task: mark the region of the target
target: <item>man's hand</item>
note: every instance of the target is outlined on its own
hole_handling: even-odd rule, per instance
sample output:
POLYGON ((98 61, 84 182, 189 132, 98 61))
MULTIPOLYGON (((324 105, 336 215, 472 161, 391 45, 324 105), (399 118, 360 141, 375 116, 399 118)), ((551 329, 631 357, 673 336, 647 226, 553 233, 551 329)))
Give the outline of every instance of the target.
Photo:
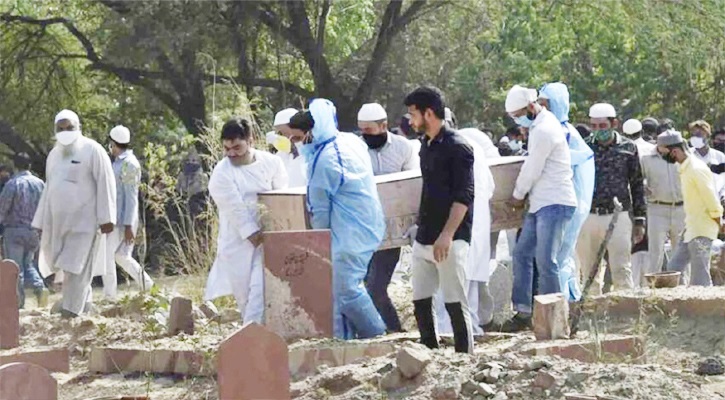
POLYGON ((512 197, 507 203, 507 205, 509 205, 513 211, 517 211, 523 209, 525 206, 525 200, 523 199, 520 200, 512 197))
POLYGON ((133 244, 135 237, 133 230, 131 226, 126 225, 125 228, 124 237, 124 241, 126 245, 130 245, 133 244))
POLYGON ((100 229, 102 234, 108 234, 114 231, 114 224, 112 223, 107 223, 102 225, 101 224, 100 229))
POLYGON ((633 228, 633 240, 634 244, 637 244, 643 241, 645 234, 645 226, 641 225, 635 225, 633 228))
POLYGON ((452 235, 442 232, 434 244, 433 247, 434 258, 437 263, 440 263, 444 261, 448 258, 449 252, 452 245, 453 238, 452 235))
POLYGON ((258 231, 248 237, 248 240, 252 243, 255 248, 262 244, 263 240, 263 235, 261 231, 258 231))

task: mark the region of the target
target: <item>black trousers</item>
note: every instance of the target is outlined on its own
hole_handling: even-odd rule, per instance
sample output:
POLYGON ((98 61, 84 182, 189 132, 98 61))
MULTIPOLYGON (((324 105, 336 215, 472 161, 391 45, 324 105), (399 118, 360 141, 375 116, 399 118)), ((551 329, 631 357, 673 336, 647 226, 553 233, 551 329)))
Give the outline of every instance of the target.
POLYGON ((388 332, 397 332, 401 331, 401 324, 396 310, 388 294, 387 290, 400 257, 401 248, 391 248, 375 252, 370 262, 365 282, 366 289, 371 297, 374 304, 386 325, 388 332))

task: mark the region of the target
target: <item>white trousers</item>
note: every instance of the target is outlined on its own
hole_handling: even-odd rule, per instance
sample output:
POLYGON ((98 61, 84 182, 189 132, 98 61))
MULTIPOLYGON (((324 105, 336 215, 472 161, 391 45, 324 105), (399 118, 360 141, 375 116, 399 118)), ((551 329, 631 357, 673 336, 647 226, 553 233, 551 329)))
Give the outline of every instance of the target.
MULTIPOLYGON (((466 281, 468 286, 468 291, 467 295, 468 301, 472 332, 473 336, 480 336, 484 334, 483 330, 481 329, 478 311, 479 307, 479 286, 480 282, 476 281, 466 281)), ((434 302, 437 330, 440 335, 451 336, 453 335, 452 325, 447 311, 445 307, 445 303, 439 290, 434 297, 434 302)))
POLYGON ((249 287, 245 288, 241 287, 234 287, 233 293, 236 300, 238 309, 242 317, 243 324, 246 325, 253 322, 260 324, 264 324, 264 268, 260 257, 255 257, 252 267, 249 287))
POLYGON ((147 273, 143 271, 141 265, 132 257, 133 245, 128 245, 124 243, 125 232, 125 227, 117 227, 107 238, 107 256, 110 261, 107 265, 113 265, 102 277, 104 288, 104 295, 106 299, 112 300, 116 300, 117 294, 117 272, 115 266, 117 263, 135 282, 139 283, 143 280, 145 290, 149 290, 153 285, 153 281, 147 273))
MULTIPOLYGON (((629 289, 633 287, 631 260, 632 224, 628 212, 624 211, 619 216, 607 248, 613 283, 613 290, 629 289)), ((602 215, 590 214, 583 225, 576 248, 576 252, 581 264, 581 276, 582 288, 592 272, 599 248, 604 239, 613 215, 602 215)), ((595 295, 601 294, 603 286, 605 271, 600 261, 598 272, 588 294, 595 295)))
POLYGON ((650 267, 651 262, 650 251, 641 251, 636 253, 632 254, 631 258, 633 286, 636 288, 642 285, 644 275, 647 274, 650 267))

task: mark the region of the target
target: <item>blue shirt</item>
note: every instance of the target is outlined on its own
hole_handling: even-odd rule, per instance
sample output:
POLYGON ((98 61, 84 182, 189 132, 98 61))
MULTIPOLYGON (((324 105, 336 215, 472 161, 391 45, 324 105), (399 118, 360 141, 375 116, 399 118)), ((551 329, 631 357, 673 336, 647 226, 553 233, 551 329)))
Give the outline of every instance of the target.
POLYGON ((138 220, 138 196, 141 174, 140 164, 134 154, 132 150, 127 150, 114 159, 113 168, 116 180, 117 206, 117 225, 135 227, 138 220))
POLYGON ((5 186, 0 194, 0 225, 7 227, 31 227, 32 222, 39 204, 41 196, 45 186, 44 182, 27 171, 21 171, 14 176, 5 186))

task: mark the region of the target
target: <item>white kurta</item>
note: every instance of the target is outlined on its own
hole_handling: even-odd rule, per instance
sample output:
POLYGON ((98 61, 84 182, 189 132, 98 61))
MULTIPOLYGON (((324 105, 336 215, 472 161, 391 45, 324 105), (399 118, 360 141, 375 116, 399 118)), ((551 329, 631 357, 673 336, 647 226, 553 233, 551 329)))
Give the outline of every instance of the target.
POLYGON ((279 152, 275 155, 282 160, 289 179, 289 187, 299 187, 307 185, 307 165, 304 156, 295 157, 290 153, 279 152))
POLYGON ((105 243, 106 235, 100 235, 99 226, 108 223, 116 223, 116 195, 115 178, 110 159, 104 148, 93 140, 82 136, 67 148, 57 145, 49 154, 46 166, 46 186, 42 195, 32 226, 43 231, 41 239, 39 266, 42 275, 47 276, 60 270, 79 275, 88 261, 88 257, 93 256, 93 276, 103 275, 106 270, 105 243))
MULTIPOLYGON (((259 219, 257 197, 258 193, 271 190, 286 188, 288 183, 287 173, 281 159, 265 151, 253 150, 255 161, 248 165, 234 166, 227 157, 220 161, 213 170, 209 184, 209 192, 218 209, 219 223, 219 231, 217 241, 217 256, 209 274, 205 294, 205 301, 228 295, 234 295, 243 316, 250 292, 250 286, 256 284, 258 288, 263 278, 261 268, 263 260, 262 247, 255 248, 247 238, 261 229, 259 219), (253 283, 252 272, 255 265, 256 269, 253 283)), ((253 299, 261 303, 262 299, 253 299)))
POLYGON ((464 129, 457 132, 466 139, 473 149, 474 157, 474 182, 475 186, 474 197, 472 236, 466 271, 466 278, 471 281, 488 282, 490 275, 490 240, 491 218, 489 201, 494 191, 495 183, 487 162, 487 158, 483 149, 477 142, 475 136, 481 136, 486 134, 475 132, 478 130, 464 129))

